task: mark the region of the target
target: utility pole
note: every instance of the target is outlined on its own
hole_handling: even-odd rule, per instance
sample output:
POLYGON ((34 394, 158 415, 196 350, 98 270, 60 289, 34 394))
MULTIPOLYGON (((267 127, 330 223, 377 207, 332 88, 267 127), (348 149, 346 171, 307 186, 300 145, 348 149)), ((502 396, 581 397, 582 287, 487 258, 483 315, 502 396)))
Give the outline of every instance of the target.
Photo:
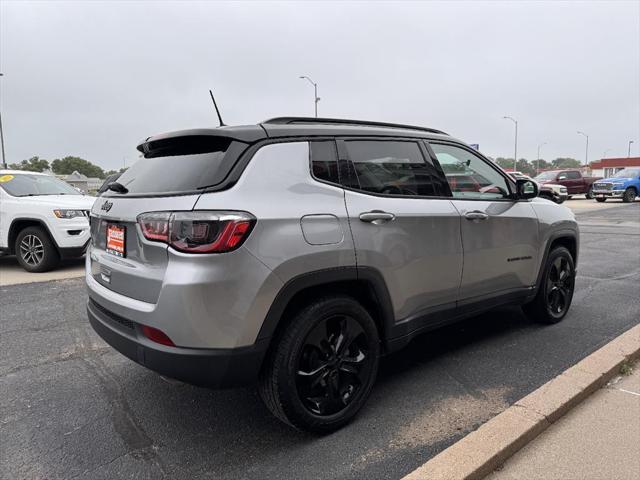
POLYGON ((503 116, 503 119, 508 119, 512 121, 515 125, 515 136, 514 157, 514 172, 517 171, 517 154, 518 132, 518 121, 513 118, 509 116, 503 116))
POLYGON ((541 159, 540 158, 540 147, 547 144, 547 142, 542 142, 544 143, 539 144, 537 148, 537 155, 536 172, 536 176, 538 175, 539 171, 539 163, 541 159))
POLYGON ((631 144, 635 142, 632 140, 631 139, 628 143, 628 158, 630 158, 631 148, 631 144))
MULTIPOLYGON (((7 167, 4 142, 3 131, 2 126, 1 111, 0 113, 0 146, 2 154, 2 167, 6 169, 7 167)), ((0 73, 0 77, 4 76, 2 75, 4 74, 0 73)))
POLYGON ((320 100, 319 96, 318 98, 317 88, 317 84, 307 76, 301 76, 298 78, 307 80, 313 85, 314 89, 314 98, 315 116, 317 119, 318 115, 318 103, 320 100))
POLYGON ((577 132, 577 133, 584 136, 586 139, 585 158, 585 166, 589 165, 588 164, 588 153, 589 137, 588 135, 580 131, 577 132))

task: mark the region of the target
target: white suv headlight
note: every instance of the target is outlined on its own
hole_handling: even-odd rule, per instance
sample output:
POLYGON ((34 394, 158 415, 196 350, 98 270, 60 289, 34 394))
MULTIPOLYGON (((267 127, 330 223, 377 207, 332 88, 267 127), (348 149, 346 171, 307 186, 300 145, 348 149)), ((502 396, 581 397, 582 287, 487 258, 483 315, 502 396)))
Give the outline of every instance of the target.
POLYGON ((86 216, 83 210, 67 209, 57 209, 52 211, 57 218, 66 219, 70 219, 78 217, 84 217, 86 216))

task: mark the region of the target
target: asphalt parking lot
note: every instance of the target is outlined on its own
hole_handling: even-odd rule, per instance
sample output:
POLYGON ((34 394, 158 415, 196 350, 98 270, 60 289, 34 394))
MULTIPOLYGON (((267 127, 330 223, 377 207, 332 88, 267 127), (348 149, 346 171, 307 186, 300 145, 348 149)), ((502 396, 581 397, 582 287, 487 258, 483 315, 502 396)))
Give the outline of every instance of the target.
POLYGON ((94 334, 85 319, 86 296, 82 278, 1 287, 0 350, 0 478, 56 479, 171 478, 294 478, 399 478, 613 338, 640 322, 640 202, 628 205, 574 199, 567 203, 577 214, 581 227, 581 249, 573 307, 562 324, 545 327, 529 322, 517 308, 505 308, 420 337, 406 349, 383 360, 377 383, 369 402, 354 423, 326 438, 295 432, 274 419, 261 404, 253 388, 213 391, 166 380, 117 354, 94 334), (584 202, 585 208, 571 206, 574 202, 584 202))

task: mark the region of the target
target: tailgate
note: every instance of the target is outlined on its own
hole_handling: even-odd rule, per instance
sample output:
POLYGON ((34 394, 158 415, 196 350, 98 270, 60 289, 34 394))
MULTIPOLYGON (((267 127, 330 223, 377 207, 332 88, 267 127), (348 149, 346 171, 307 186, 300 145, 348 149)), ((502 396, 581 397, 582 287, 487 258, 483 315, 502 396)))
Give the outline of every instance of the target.
POLYGON ((90 274, 98 283, 115 292, 144 302, 153 303, 157 301, 163 283, 168 261, 167 244, 149 241, 144 238, 137 223, 137 216, 142 213, 158 211, 191 211, 200 195, 180 195, 182 196, 137 198, 117 197, 101 197, 97 199, 91 212, 91 225, 92 247, 90 253, 90 274), (112 231, 111 249, 107 250, 107 230, 110 226, 112 231), (120 245, 124 251, 120 252, 120 245), (123 236, 119 238, 121 232, 123 236))

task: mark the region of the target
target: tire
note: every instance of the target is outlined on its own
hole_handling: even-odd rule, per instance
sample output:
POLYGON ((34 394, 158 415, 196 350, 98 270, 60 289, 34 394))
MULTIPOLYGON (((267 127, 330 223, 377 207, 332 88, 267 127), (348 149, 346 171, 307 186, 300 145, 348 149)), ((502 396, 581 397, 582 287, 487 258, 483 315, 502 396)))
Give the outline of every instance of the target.
POLYGON ((14 249, 17 260, 24 269, 29 272, 38 273, 48 271, 56 267, 60 261, 60 257, 56 247, 53 242, 48 233, 43 227, 34 226, 26 228, 19 232, 14 245, 14 249))
POLYGON ((572 197, 570 194, 567 198, 567 200, 571 200, 572 198, 572 197))
POLYGON ((596 201, 600 203, 604 203, 606 201, 606 197, 602 197, 604 198, 596 198, 596 201))
POLYGON ((522 307, 524 311, 530 319, 540 323, 551 324, 560 322, 566 315, 570 307, 575 287, 575 264, 571 253, 564 247, 556 247, 550 251, 545 264, 542 279, 535 299, 522 307))
POLYGON ((352 420, 368 399, 377 374, 380 352, 380 343, 377 328, 369 313, 353 298, 342 295, 322 298, 313 301, 298 311, 277 338, 268 355, 260 375, 258 391, 267 408, 280 420, 298 429, 323 434, 337 430, 352 420))
POLYGON ((630 203, 634 201, 636 196, 637 196, 637 193, 634 187, 628 187, 625 191, 622 198, 624 203, 630 203))
POLYGON ((587 199, 592 199, 594 198, 593 189, 593 185, 589 187, 588 191, 585 196, 586 196, 587 199))

